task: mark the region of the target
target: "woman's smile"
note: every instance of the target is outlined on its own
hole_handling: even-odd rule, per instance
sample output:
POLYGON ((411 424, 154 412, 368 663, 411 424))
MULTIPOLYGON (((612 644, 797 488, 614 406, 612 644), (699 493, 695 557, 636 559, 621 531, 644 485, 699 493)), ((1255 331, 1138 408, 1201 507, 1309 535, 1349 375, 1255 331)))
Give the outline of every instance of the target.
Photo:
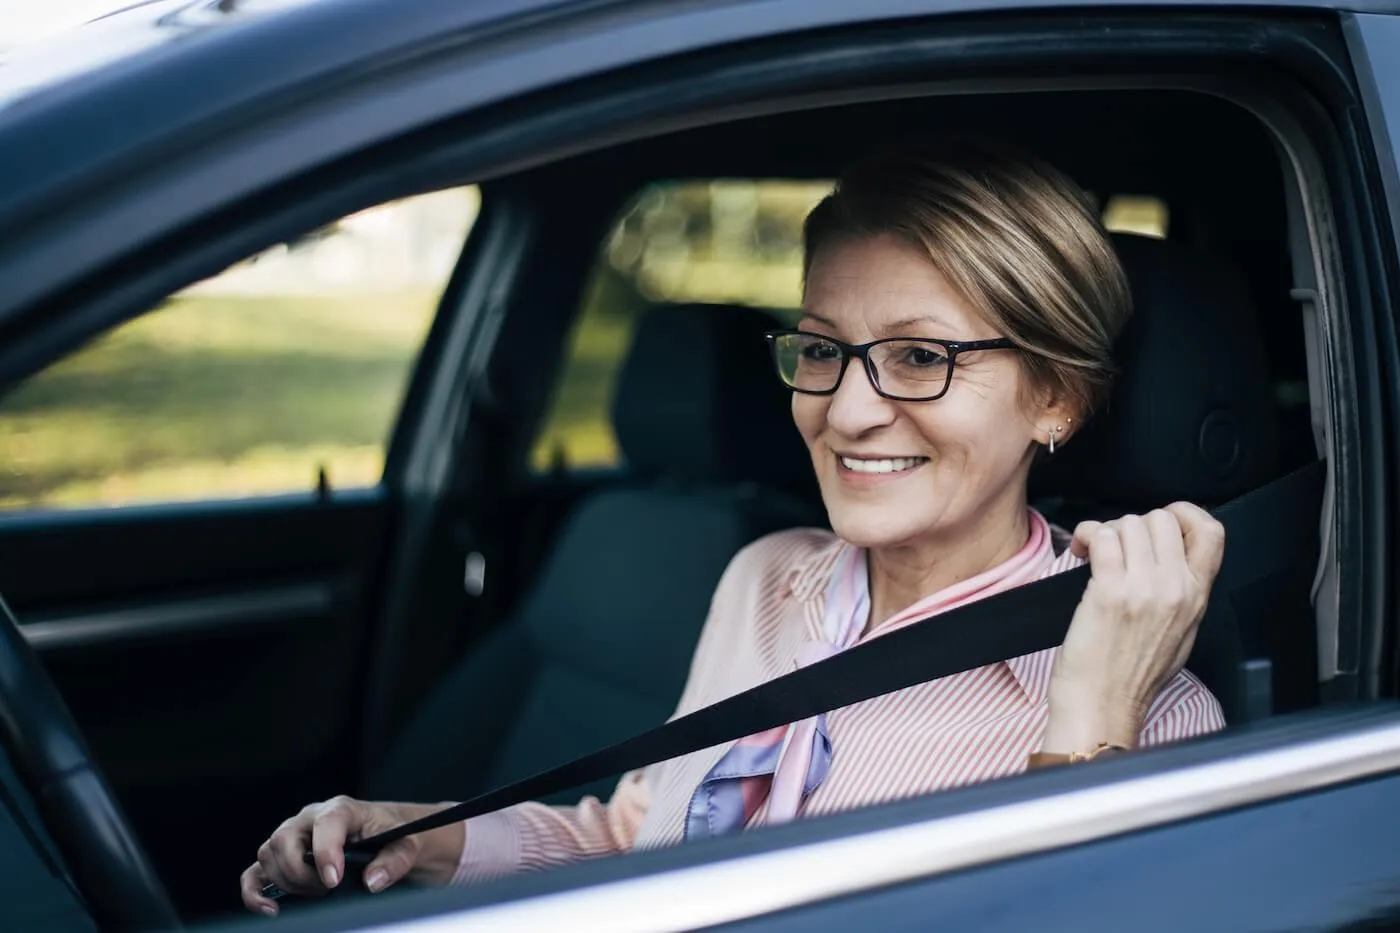
POLYGON ((867 488, 904 478, 931 461, 927 456, 859 456, 839 453, 835 455, 838 474, 845 483, 860 488, 867 488))

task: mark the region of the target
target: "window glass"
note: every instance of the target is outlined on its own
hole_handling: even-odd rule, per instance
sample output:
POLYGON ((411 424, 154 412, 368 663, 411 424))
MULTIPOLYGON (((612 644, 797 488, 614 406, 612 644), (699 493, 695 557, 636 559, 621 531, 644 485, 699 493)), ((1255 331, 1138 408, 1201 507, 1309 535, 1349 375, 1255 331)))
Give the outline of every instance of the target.
POLYGON ((802 223, 807 213, 833 187, 830 181, 724 179, 660 183, 646 188, 624 210, 604 246, 572 333, 566 360, 545 425, 531 452, 533 470, 607 468, 622 462, 609 416, 617 375, 639 319, 648 308, 667 303, 728 303, 785 311, 795 320, 801 303, 802 223))
MULTIPOLYGON (((645 189, 628 204, 605 243, 574 328, 549 415, 531 451, 531 469, 537 472, 617 467, 622 461, 609 416, 616 379, 640 316, 650 308, 667 303, 738 304, 763 308, 795 321, 801 304, 802 228, 806 213, 833 188, 830 181, 724 179, 659 183, 645 189)), ((1165 203, 1153 196, 1117 194, 1101 199, 1103 224, 1110 230, 1162 237, 1167 235, 1168 214, 1165 203)))
POLYGON ((479 209, 479 191, 473 186, 404 199, 355 214, 296 242, 271 248, 175 295, 156 309, 110 332, 0 398, 0 508, 117 506, 131 503, 243 497, 311 491, 323 481, 331 489, 372 486, 380 482, 386 448, 408 380, 438 301, 479 209))
POLYGON ((1114 232, 1130 233, 1162 239, 1167 236, 1169 217, 1167 205, 1157 197, 1144 195, 1116 194, 1109 199, 1103 210, 1102 218, 1105 228, 1114 232))

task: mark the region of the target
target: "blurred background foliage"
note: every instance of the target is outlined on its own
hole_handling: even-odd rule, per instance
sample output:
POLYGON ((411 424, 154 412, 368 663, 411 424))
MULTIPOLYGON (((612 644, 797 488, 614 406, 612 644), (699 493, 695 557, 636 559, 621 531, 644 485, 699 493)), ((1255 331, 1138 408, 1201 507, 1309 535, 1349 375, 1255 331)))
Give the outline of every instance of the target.
POLYGON ((668 182, 647 188, 623 211, 601 254, 570 338, 566 360, 545 425, 530 453, 533 470, 599 468, 619 465, 620 456, 609 411, 617 376, 641 316, 659 305, 682 303, 723 303, 765 308, 794 321, 801 303, 802 223, 807 213, 831 188, 830 181, 726 180, 668 182))
MULTIPOLYGON (((354 215, 296 242, 272 248, 174 296, 162 306, 106 334, 0 399, 0 508, 87 507, 310 492, 323 480, 332 489, 372 486, 381 479, 385 452, 414 365, 448 277, 481 206, 478 188, 466 187, 405 199, 354 215)), ((534 471, 612 467, 620 462, 609 411, 617 374, 642 314, 671 303, 731 303, 769 309, 781 319, 795 320, 801 300, 802 222, 809 209, 830 190, 830 182, 725 179, 668 182, 643 189, 625 208, 600 253, 570 336, 566 361, 529 462, 534 471)), ((1111 228, 1164 235, 1166 208, 1154 199, 1120 196, 1107 200, 1104 219, 1111 228)))

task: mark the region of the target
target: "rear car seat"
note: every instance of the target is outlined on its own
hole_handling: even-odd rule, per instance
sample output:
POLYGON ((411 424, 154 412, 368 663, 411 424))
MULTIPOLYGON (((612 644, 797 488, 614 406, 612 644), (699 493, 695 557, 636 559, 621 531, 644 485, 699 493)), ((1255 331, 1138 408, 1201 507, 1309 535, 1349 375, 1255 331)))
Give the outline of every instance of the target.
MULTIPOLYGON (((662 306, 646 313, 620 375, 613 423, 632 478, 625 488, 607 488, 584 500, 566 521, 536 583, 517 613, 454 667, 404 728, 365 792, 371 797, 426 800, 460 799, 563 761, 664 722, 679 699, 692 652, 721 574, 738 549, 772 531, 824 522, 807 453, 790 418, 790 396, 775 377, 762 334, 779 323, 765 313, 735 306, 662 306)), ((610 785, 583 789, 607 795, 610 785)))

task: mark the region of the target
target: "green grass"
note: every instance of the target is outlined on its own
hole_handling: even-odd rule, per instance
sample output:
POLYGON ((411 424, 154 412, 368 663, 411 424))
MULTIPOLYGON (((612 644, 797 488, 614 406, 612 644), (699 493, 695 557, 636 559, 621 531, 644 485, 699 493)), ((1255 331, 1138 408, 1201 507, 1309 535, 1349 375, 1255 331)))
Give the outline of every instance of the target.
POLYGON ((425 292, 329 299, 298 296, 183 297, 111 333, 39 375, 0 400, 0 506, 89 505, 297 491, 313 488, 318 469, 324 467, 333 486, 361 486, 378 482, 386 444, 437 297, 425 292))

